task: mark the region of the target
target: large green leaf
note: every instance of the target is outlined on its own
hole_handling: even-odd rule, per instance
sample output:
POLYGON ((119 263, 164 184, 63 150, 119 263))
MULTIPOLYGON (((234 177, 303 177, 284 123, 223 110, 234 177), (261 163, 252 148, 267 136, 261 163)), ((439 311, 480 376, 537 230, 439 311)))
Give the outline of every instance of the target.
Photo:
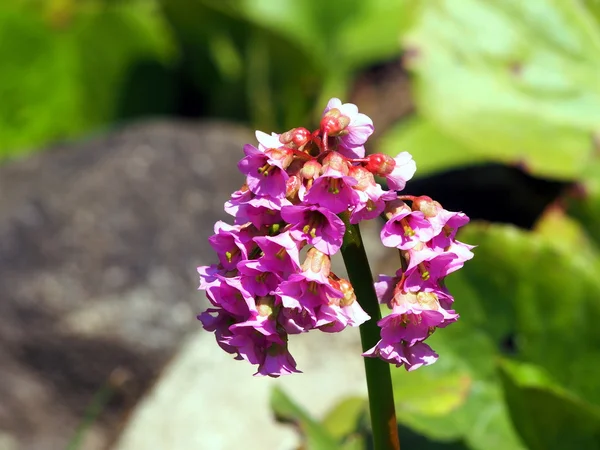
POLYGON ((161 88, 167 85, 167 69, 173 50, 170 44, 168 31, 150 2, 133 2, 109 3, 91 1, 78 3, 64 2, 60 8, 51 6, 55 3, 20 2, 3 2, 0 6, 0 59, 7 62, 0 73, 0 158, 5 156, 73 136, 110 123, 133 112, 162 113, 169 111, 169 106, 155 85, 150 85, 152 74, 158 75, 161 88), (148 89, 139 93, 139 87, 145 83, 148 89), (144 74, 139 70, 142 64, 145 69, 144 74))
POLYGON ((548 379, 547 375, 534 366, 507 362, 501 365, 501 375, 510 412, 517 429, 530 450, 541 450, 584 449, 600 448, 600 410, 587 404, 556 386, 548 379))
POLYGON ((533 1, 511 0, 424 0, 416 24, 407 35, 405 42, 410 56, 409 65, 416 75, 415 94, 420 112, 445 134, 477 153, 494 160, 520 164, 536 174, 564 178, 575 178, 584 170, 593 151, 592 137, 600 128, 600 31, 589 10, 591 2, 584 3, 573 0, 541 0, 533 1))
POLYGON ((600 374, 600 329, 597 325, 600 320, 600 260, 597 253, 588 246, 577 247, 577 242, 585 242, 585 237, 574 238, 572 228, 561 234, 561 226, 555 222, 553 236, 549 236, 541 224, 539 232, 528 232, 509 226, 472 226, 463 233, 464 240, 480 244, 476 251, 478 264, 471 264, 449 279, 449 288, 457 298, 457 309, 471 322, 470 305, 479 300, 479 316, 476 322, 482 327, 488 327, 498 346, 508 338, 512 336, 515 348, 511 350, 517 357, 540 365, 555 377, 558 383, 589 401, 600 404, 600 392, 595 381, 600 374), (570 245, 565 245, 564 239, 569 239, 570 245))
POLYGON ((398 406, 398 418, 401 423, 432 439, 442 441, 463 441, 470 449, 483 450, 519 450, 523 448, 512 426, 504 404, 496 373, 497 348, 485 331, 479 330, 469 320, 464 320, 470 312, 461 310, 462 321, 435 333, 427 342, 440 354, 439 360, 432 366, 408 373, 401 369, 392 369, 395 386, 395 399, 398 406), (413 386, 417 392, 410 394, 408 398, 415 397, 428 398, 428 402, 419 401, 416 405, 430 405, 429 408, 408 408, 401 396, 402 387, 405 383, 413 386), (430 407, 436 402, 440 402, 436 407, 430 407), (431 380, 437 380, 437 384, 431 380))

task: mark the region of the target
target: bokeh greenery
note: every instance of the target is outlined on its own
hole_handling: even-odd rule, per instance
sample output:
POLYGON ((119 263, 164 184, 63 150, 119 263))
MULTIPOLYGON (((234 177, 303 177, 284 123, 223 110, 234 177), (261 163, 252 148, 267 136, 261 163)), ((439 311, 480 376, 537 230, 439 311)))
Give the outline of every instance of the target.
MULTIPOLYGON (((128 119, 152 115, 199 115, 240 121, 258 129, 282 131, 299 124, 310 124, 329 96, 348 97, 359 74, 367 68, 404 57, 417 112, 397 122, 377 140, 375 150, 394 154, 406 149, 415 156, 421 177, 467 166, 493 162, 519 168, 532 176, 571 184, 530 230, 508 224, 476 223, 468 226, 459 238, 476 245, 476 258, 447 280, 462 320, 432 335, 431 344, 441 355, 437 364, 411 373, 393 368, 399 424, 404 448, 486 450, 600 448, 600 177, 600 2, 593 0, 327 0, 5 0, 0 5, 0 160, 114 126, 128 119)), ((313 419, 280 390, 273 393, 273 408, 280 419, 296 424, 310 449, 368 449, 368 424, 365 398, 345 399, 324 418, 313 419)))

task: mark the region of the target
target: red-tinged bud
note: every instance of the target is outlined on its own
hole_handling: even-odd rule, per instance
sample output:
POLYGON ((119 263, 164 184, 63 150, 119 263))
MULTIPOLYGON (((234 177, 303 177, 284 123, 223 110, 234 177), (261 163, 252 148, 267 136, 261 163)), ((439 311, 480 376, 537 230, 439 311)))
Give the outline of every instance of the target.
POLYGON ((347 159, 338 152, 330 152, 323 160, 323 164, 322 173, 324 173, 329 169, 335 170, 342 173, 344 175, 348 175, 349 171, 349 163, 347 159))
POLYGON ((296 175, 291 175, 286 182, 286 198, 291 199, 295 198, 302 184, 302 181, 300 177, 296 175))
POLYGON ((269 157, 273 159, 281 162, 283 169, 287 169, 292 162, 294 154, 292 149, 285 147, 281 147, 276 149, 275 148, 267 149, 265 152, 269 157))
POLYGON ((386 206, 384 212, 385 217, 388 219, 402 212, 407 211, 411 211, 410 207, 405 203, 401 200, 398 199, 386 202, 386 206))
POLYGON ((307 253, 306 258, 302 265, 303 272, 311 272, 315 274, 320 274, 322 278, 326 280, 330 274, 331 268, 331 262, 329 256, 313 247, 307 253))
POLYGON ((420 211, 427 217, 434 217, 443 209, 440 203, 431 199, 430 197, 426 196, 415 197, 412 204, 413 210, 420 211))
POLYGON ((353 186, 353 189, 364 191, 371 187, 375 186, 376 182, 372 173, 365 168, 361 166, 351 166, 349 170, 349 176, 353 177, 358 181, 357 185, 353 186))
POLYGON ((310 160, 305 163, 304 164, 300 172, 301 176, 305 179, 315 179, 319 176, 321 172, 322 166, 318 161, 314 160, 310 160))
POLYGON ((297 127, 299 128, 294 128, 280 135, 279 139, 281 143, 292 146, 295 148, 301 148, 312 140, 312 135, 310 131, 302 127, 297 127))
POLYGON ((366 157, 368 161, 365 167, 369 171, 376 175, 384 177, 392 173, 396 165, 396 161, 391 157, 387 155, 383 154, 373 154, 366 157))
POLYGON ((333 108, 326 113, 321 120, 320 124, 320 128, 322 132, 330 136, 337 136, 347 134, 347 130, 346 129, 350 122, 350 118, 341 114, 341 113, 337 108, 333 108))

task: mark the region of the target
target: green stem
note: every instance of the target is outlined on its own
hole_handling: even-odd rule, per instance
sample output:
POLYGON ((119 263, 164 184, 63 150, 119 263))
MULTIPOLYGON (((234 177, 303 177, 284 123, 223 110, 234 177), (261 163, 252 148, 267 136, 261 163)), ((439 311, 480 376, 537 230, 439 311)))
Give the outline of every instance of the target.
MULTIPOLYGON (((376 345, 380 338, 380 330, 376 323, 382 318, 373 284, 371 272, 358 225, 349 224, 347 215, 343 215, 346 231, 341 251, 347 271, 358 301, 362 308, 372 318, 360 326, 360 331, 362 348, 364 352, 376 345)), ((400 448, 389 364, 377 358, 364 358, 374 445, 374 450, 399 450, 400 448)))

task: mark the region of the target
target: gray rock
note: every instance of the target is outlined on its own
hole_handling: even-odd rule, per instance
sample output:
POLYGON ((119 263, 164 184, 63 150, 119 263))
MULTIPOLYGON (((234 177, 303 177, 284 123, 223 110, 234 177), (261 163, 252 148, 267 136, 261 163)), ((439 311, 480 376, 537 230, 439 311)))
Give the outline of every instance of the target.
POLYGON ((231 191, 240 186, 242 178, 235 167, 243 144, 253 138, 244 128, 218 123, 192 124, 158 122, 137 124, 85 142, 58 147, 25 160, 0 166, 0 438, 5 448, 45 450, 64 449, 95 398, 108 393, 110 398, 93 426, 87 428, 80 449, 103 449, 112 441, 125 416, 152 382, 188 332, 198 327, 194 315, 204 307, 204 296, 198 294, 195 267, 213 260, 207 240, 216 219, 226 217, 221 207, 231 191))

